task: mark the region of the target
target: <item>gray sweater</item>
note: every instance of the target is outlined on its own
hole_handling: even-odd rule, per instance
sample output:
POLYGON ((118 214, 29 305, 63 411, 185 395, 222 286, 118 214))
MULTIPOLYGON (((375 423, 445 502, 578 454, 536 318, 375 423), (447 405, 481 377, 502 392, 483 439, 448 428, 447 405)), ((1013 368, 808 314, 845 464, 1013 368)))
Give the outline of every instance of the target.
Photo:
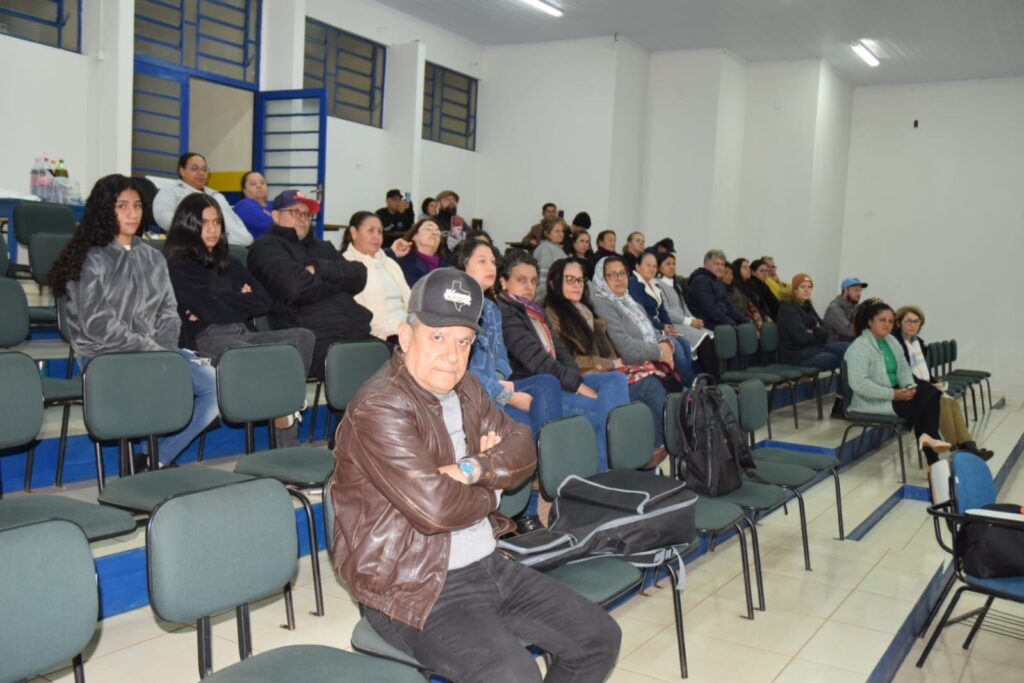
MULTIPOLYGON (((844 359, 847 366, 847 380, 853 395, 849 410, 856 412, 895 415, 892 405, 894 390, 890 385, 884 359, 875 338, 869 330, 865 330, 859 337, 855 339, 845 353, 844 359)), ((900 387, 914 386, 915 381, 900 344, 892 335, 884 338, 897 360, 897 373, 900 387)))
POLYGON ((162 254, 136 237, 130 249, 120 244, 116 240, 102 247, 94 247, 89 250, 83 264, 80 278, 67 284, 68 303, 67 308, 71 344, 78 355, 91 358, 103 353, 160 350, 177 350, 181 322, 166 262, 162 254))
POLYGON ((546 292, 548 270, 555 261, 568 257, 562 247, 548 240, 542 240, 532 254, 538 263, 538 279, 535 298, 536 302, 543 302, 546 292))
MULTIPOLYGON (((606 321, 608 335, 624 363, 631 365, 638 365, 648 361, 661 361, 661 352, 658 342, 648 342, 644 340, 641 332, 636 323, 628 317, 619 305, 604 296, 595 293, 592 300, 596 316, 606 321)), ((656 332, 659 339, 665 338, 664 332, 656 332)))
POLYGON ((855 305, 847 300, 841 293, 828 304, 823 319, 823 323, 828 333, 828 343, 847 341, 852 341, 855 336, 853 321, 855 305))

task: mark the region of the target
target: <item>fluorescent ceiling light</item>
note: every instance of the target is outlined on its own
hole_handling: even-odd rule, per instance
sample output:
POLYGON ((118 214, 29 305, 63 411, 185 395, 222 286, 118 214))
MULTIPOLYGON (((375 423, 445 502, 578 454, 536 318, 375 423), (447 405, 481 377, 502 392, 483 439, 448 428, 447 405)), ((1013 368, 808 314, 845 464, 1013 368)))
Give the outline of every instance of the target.
POLYGON ((561 10, 546 3, 541 0, 521 0, 525 3, 553 17, 559 17, 563 16, 563 12, 561 10))
POLYGON ((871 67, 877 67, 880 63, 876 55, 865 45, 861 42, 854 42, 851 46, 852 50, 867 64, 871 67))

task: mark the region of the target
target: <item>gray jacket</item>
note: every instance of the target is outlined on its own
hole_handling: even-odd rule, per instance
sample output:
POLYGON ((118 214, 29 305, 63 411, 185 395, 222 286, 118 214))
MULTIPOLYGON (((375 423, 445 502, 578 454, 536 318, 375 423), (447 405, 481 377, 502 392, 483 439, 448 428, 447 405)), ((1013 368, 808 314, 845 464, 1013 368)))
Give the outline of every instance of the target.
POLYGON ((551 266, 555 261, 568 257, 562 247, 548 240, 542 240, 533 253, 533 257, 538 261, 538 279, 535 298, 536 302, 543 302, 546 292, 547 276, 551 266))
POLYGON ((162 254, 136 237, 130 249, 114 241, 102 247, 94 247, 89 250, 83 264, 80 278, 67 284, 68 303, 67 310, 71 343, 77 354, 91 358, 103 353, 160 350, 177 350, 181 323, 166 262, 162 254))
POLYGON ((829 303, 823 317, 823 324, 828 333, 827 343, 846 341, 852 341, 855 336, 853 322, 855 304, 851 303, 841 294, 829 303))
MULTIPOLYGON (((847 368, 847 381, 853 394, 849 410, 856 412, 895 415, 892 405, 894 390, 890 385, 883 356, 873 335, 869 330, 865 330, 848 348, 844 357, 847 368)), ((891 334, 884 338, 896 358, 898 382, 900 387, 914 386, 915 381, 900 344, 891 334)))
POLYGON ((692 327, 691 323, 694 317, 680 293, 673 287, 672 283, 661 276, 653 280, 657 287, 661 290, 665 307, 678 335, 684 337, 694 351, 705 338, 714 336, 710 330, 692 327))
MULTIPOLYGON (((629 318, 619 305, 604 296, 595 294, 592 298, 592 302, 596 316, 606 321, 608 335, 624 363, 631 365, 637 365, 649 361, 661 361, 661 351, 657 342, 648 342, 644 340, 640 330, 635 322, 629 318)), ((664 332, 657 332, 659 339, 665 338, 664 332)))

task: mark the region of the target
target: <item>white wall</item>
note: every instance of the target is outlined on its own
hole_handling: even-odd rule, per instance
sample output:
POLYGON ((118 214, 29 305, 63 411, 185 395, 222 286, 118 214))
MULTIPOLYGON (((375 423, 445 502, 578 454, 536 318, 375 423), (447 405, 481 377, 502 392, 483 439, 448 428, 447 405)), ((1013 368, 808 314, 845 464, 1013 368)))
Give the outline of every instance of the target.
MULTIPOLYGON (((646 129, 648 87, 649 51, 618 38, 611 44, 616 56, 612 110, 612 136, 609 162, 610 167, 607 226, 618 226, 622 229, 640 227, 646 129)), ((567 213, 567 220, 571 220, 574 214, 567 213)), ((591 241, 597 241, 595 232, 591 241)))
POLYGON ((427 196, 435 196, 440 192, 447 189, 455 190, 460 195, 459 214, 469 221, 475 217, 485 217, 484 227, 489 230, 492 228, 491 221, 479 211, 480 204, 479 185, 481 154, 427 140, 422 140, 419 185, 420 191, 414 198, 414 211, 419 216, 421 200, 427 196))
POLYGON ((1024 119, 1024 78, 893 87, 867 87, 855 89, 841 260, 842 273, 857 275, 870 283, 868 294, 880 296, 895 306, 912 303, 922 306, 928 320, 921 334, 927 341, 957 337, 962 366, 993 370, 993 384, 1015 400, 1024 399, 1024 374, 1020 373, 1019 346, 1024 334, 1024 317, 1019 314, 1016 272, 1024 249, 1024 119))
POLYGON ((223 85, 192 77, 189 84, 189 145, 191 149, 202 150, 209 166, 214 171, 248 171, 252 167, 254 105, 254 95, 250 91, 223 85))

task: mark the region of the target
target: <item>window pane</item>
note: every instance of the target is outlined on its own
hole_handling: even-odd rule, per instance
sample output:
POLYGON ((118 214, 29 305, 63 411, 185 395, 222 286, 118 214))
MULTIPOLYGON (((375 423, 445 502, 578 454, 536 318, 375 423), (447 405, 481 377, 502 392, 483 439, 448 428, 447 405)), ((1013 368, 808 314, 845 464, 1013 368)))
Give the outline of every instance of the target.
POLYGON ((477 79, 447 69, 436 64, 426 63, 423 111, 423 138, 430 140, 471 150, 475 150, 476 110, 476 92, 478 85, 477 79))
POLYGON ((64 0, 60 2, 53 0, 1 0, 0 5, 0 33, 75 52, 79 51, 80 0, 64 0))
POLYGON ((304 84, 308 87, 326 87, 328 94, 328 115, 381 128, 386 50, 385 46, 358 36, 307 18, 304 71, 304 84))

